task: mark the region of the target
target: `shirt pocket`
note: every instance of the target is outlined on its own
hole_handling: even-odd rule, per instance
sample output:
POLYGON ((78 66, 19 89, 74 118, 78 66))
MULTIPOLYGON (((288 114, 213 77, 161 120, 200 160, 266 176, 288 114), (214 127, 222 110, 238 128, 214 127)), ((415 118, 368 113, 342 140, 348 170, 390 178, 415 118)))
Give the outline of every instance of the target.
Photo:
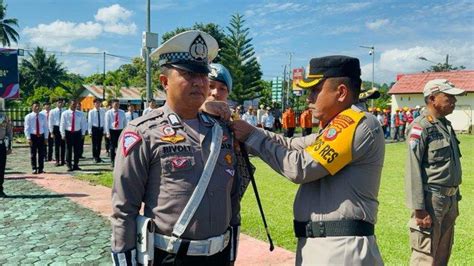
POLYGON ((198 181, 197 174, 195 170, 195 164, 196 164, 194 156, 186 155, 175 155, 161 158, 162 175, 163 182, 164 181, 166 190, 171 194, 178 194, 181 192, 188 192, 193 191, 198 181))
POLYGON ((450 143, 444 139, 440 139, 442 140, 435 140, 430 143, 429 142, 428 155, 428 162, 431 163, 435 163, 447 161, 450 159, 451 155, 451 150, 450 143))
POLYGON ((230 190, 232 185, 232 181, 234 177, 237 173, 234 167, 235 161, 235 157, 231 150, 222 149, 217 160, 211 181, 209 185, 210 190, 230 190))

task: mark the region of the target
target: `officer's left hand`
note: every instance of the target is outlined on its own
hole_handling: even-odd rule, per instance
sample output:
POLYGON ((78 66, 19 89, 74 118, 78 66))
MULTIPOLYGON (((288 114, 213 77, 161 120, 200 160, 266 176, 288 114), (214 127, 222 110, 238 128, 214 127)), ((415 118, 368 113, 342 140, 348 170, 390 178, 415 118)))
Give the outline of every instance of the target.
POLYGON ((245 121, 243 120, 235 120, 237 121, 233 121, 231 127, 237 140, 242 141, 242 142, 245 141, 252 132, 252 131, 256 129, 256 128, 245 121))
POLYGON ((223 120, 225 121, 229 121, 231 116, 231 112, 229 107, 227 103, 222 101, 207 101, 205 102, 204 102, 200 109, 202 111, 219 117, 223 120))

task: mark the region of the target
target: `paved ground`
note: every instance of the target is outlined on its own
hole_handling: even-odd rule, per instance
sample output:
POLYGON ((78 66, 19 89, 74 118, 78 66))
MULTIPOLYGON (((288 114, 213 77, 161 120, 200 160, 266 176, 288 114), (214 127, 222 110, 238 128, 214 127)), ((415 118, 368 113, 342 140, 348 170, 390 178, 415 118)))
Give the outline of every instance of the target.
MULTIPOLYGON (((66 167, 55 167, 53 163, 45 163, 46 174, 32 175, 27 147, 15 147, 14 152, 7 160, 7 178, 5 184, 5 190, 9 197, 0 200, 0 265, 66 265, 74 264, 93 265, 110 265, 110 226, 107 218, 110 214, 110 189, 102 186, 93 186, 85 182, 75 179, 70 175, 66 173, 66 167)), ((294 253, 278 248, 273 252, 268 252, 268 244, 245 235, 241 235, 237 265, 294 265, 294 253)), ((94 172, 110 169, 108 164, 94 164, 90 159, 81 161, 80 166, 84 170, 79 173, 94 172)), ((86 145, 86 156, 90 153, 86 145)))

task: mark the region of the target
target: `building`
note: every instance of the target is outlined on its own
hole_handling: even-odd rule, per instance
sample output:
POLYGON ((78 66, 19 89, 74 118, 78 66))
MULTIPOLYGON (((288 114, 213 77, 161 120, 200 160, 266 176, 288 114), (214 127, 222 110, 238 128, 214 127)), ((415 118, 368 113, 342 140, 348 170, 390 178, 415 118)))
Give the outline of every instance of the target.
POLYGON ((397 80, 396 82, 389 91, 392 99, 392 114, 396 109, 406 107, 413 108, 418 105, 422 107, 425 106, 423 91, 424 86, 429 80, 436 79, 446 79, 453 83, 456 87, 466 90, 467 94, 466 95, 457 97, 456 108, 453 113, 447 116, 447 117, 452 123, 454 130, 464 132, 472 133, 474 118, 474 70, 460 70, 462 71, 439 72, 418 73, 410 74, 401 74, 397 76, 397 80))
MULTIPOLYGON (((102 99, 103 95, 103 87, 96 85, 83 85, 83 89, 80 95, 81 103, 83 110, 88 110, 93 108, 93 102, 94 98, 98 98, 102 99)), ((145 88, 133 87, 122 87, 121 92, 122 96, 119 98, 120 104, 124 106, 129 103, 143 106, 142 103, 147 100, 141 98, 141 92, 145 88)), ((158 103, 158 105, 163 105, 166 99, 166 95, 164 91, 157 90, 153 97, 158 103)))

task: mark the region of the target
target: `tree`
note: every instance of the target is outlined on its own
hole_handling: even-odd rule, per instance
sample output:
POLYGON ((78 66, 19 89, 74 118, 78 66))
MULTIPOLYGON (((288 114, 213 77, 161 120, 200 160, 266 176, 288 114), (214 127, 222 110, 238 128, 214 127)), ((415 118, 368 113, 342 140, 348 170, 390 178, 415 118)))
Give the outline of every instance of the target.
POLYGON ((23 59, 20 68, 20 82, 22 85, 22 94, 26 97, 32 95, 34 88, 43 87, 53 88, 62 85, 61 82, 66 76, 66 71, 62 64, 57 61, 55 55, 47 55, 44 49, 37 47, 32 53, 28 53, 29 57, 28 59, 23 59))
POLYGON ((262 89, 260 95, 261 96, 259 100, 259 106, 263 104, 264 105, 270 107, 272 106, 272 96, 271 94, 272 90, 271 86, 271 82, 267 81, 261 80, 261 85, 260 85, 262 89))
POLYGON ((455 70, 461 70, 466 68, 466 67, 462 65, 460 66, 455 66, 448 63, 438 63, 438 64, 430 66, 430 68, 425 71, 428 72, 445 72, 455 70))
POLYGON ((226 66, 231 72, 233 80, 233 89, 229 98, 241 104, 246 100, 251 100, 259 97, 263 87, 261 81, 262 73, 260 69, 260 65, 257 61, 253 47, 251 43, 252 39, 248 37, 249 33, 249 28, 244 27, 245 20, 243 19, 243 15, 236 14, 232 16, 230 24, 227 28, 230 34, 225 37, 223 42, 226 48, 221 50, 221 54, 222 64, 226 66))
POLYGON ((122 95, 121 91, 122 87, 128 87, 129 85, 128 80, 122 75, 120 71, 111 71, 106 74, 105 84, 107 86, 111 86, 106 88, 107 98, 110 99, 116 99, 121 97, 122 95))
POLYGON ((5 2, 2 0, 0 0, 0 42, 1 42, 3 46, 7 46, 10 47, 12 41, 16 43, 18 43, 19 36, 18 32, 14 29, 14 27, 18 27, 18 20, 15 18, 5 18, 6 16, 6 11, 7 5, 3 3, 5 2))

